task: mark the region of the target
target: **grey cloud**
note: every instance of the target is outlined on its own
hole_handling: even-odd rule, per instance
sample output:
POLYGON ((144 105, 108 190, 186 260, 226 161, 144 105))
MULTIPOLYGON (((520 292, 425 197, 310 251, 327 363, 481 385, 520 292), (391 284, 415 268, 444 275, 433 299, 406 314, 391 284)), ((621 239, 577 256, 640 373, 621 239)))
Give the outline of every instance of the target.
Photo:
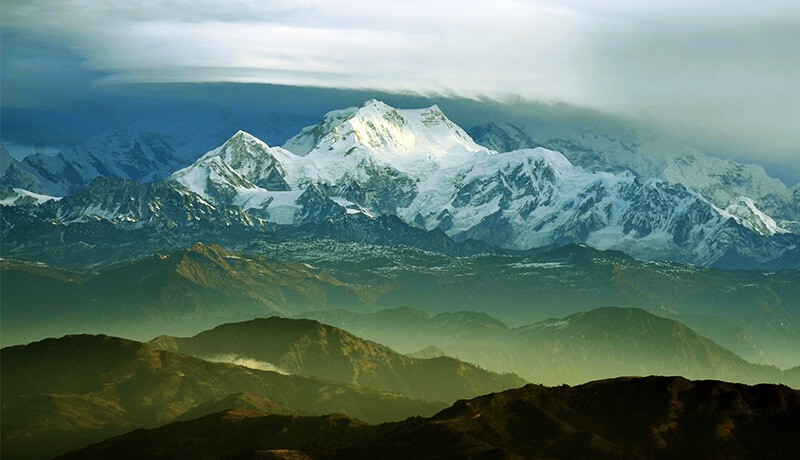
MULTIPOLYGON (((527 2, 511 0, 422 2, 302 0, 266 1, 169 1, 64 0, 59 2, 36 0, 7 0, 1 19, 3 28, 63 43, 79 64, 76 75, 91 76, 99 83, 172 82, 247 82, 496 98, 521 97, 527 100, 569 103, 660 124, 682 136, 717 145, 724 154, 779 162, 797 168, 800 145, 800 43, 800 2, 777 0, 763 2, 698 0, 694 2, 568 0, 527 2)), ((56 57, 18 60, 3 58, 5 67, 20 75, 39 74, 32 83, 67 66, 56 57)), ((23 97, 24 89, 14 85, 12 101, 23 97)), ((9 78, 23 86, 25 78, 9 78)))

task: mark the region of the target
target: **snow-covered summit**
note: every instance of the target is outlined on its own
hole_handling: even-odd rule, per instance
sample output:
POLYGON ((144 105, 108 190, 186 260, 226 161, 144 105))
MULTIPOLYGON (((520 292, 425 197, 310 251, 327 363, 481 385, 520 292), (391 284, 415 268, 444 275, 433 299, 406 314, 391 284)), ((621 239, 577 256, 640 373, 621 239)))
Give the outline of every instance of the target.
POLYGON ((245 209, 262 208, 275 198, 268 191, 285 192, 291 188, 284 178, 286 174, 278 157, 282 157, 285 163, 288 157, 300 158, 279 147, 271 147, 251 134, 240 130, 236 133, 221 146, 208 152, 191 165, 172 174, 170 180, 216 204, 240 206, 245 209))
MULTIPOLYGON (((279 147, 273 148, 254 136, 240 129, 220 147, 205 154, 196 162, 192 166, 199 164, 214 164, 231 174, 241 176, 246 180, 257 186, 273 189, 287 189, 287 184, 282 180, 283 172, 274 156, 285 152, 279 147)), ((183 177, 191 167, 173 173, 173 177, 183 177)))
MULTIPOLYGON (((290 150, 271 146, 241 131, 188 167, 173 174, 171 179, 216 205, 236 205, 274 223, 287 225, 312 224, 360 213, 368 217, 395 216, 407 224, 429 230, 440 230, 457 241, 477 239, 499 247, 517 249, 583 242, 598 248, 623 250, 635 257, 679 260, 708 265, 745 249, 759 237, 782 232, 780 226, 746 200, 726 210, 716 206, 698 193, 662 179, 642 180, 630 172, 594 172, 575 165, 559 152, 543 148, 523 149, 501 153, 479 146, 436 107, 401 111, 373 99, 361 107, 329 112, 320 124, 307 129, 284 145, 290 150)), ((751 256, 757 260, 779 257, 784 248, 779 245, 751 256)))
POLYGON ((447 118, 436 105, 422 109, 395 109, 380 101, 372 99, 360 107, 334 111, 327 114, 322 123, 307 128, 284 144, 284 148, 302 156, 307 155, 321 156, 335 154, 348 154, 356 150, 365 150, 378 159, 406 170, 410 163, 422 160, 433 160, 441 162, 451 158, 476 153, 488 155, 492 152, 474 142, 466 132, 447 118))
POLYGON ((781 228, 800 234, 800 196, 779 180, 770 176, 761 165, 744 164, 731 160, 707 155, 684 143, 653 132, 643 127, 624 125, 592 114, 584 118, 578 117, 543 119, 534 118, 517 125, 501 122, 475 127, 469 131, 478 143, 501 152, 540 146, 561 152, 575 164, 587 170, 613 172, 631 171, 642 180, 652 177, 658 177, 672 183, 681 184, 701 195, 722 210, 741 196, 750 197, 760 210, 776 220, 781 228))
MULTIPOLYGON (((437 185, 430 180, 441 170, 489 158, 495 153, 477 144, 459 127, 447 118, 437 106, 421 109, 396 109, 376 100, 369 100, 362 107, 330 111, 320 124, 305 129, 282 147, 271 147, 250 134, 239 131, 221 146, 205 154, 193 164, 172 174, 171 180, 217 204, 234 204, 247 209, 260 209, 271 220, 289 225, 299 217, 300 206, 293 205, 310 186, 330 197, 335 205, 354 203, 348 210, 386 211, 396 205, 404 205, 423 188, 437 185), (426 182, 426 186, 416 184, 426 182)), ((556 154, 552 161, 567 162, 556 154)))

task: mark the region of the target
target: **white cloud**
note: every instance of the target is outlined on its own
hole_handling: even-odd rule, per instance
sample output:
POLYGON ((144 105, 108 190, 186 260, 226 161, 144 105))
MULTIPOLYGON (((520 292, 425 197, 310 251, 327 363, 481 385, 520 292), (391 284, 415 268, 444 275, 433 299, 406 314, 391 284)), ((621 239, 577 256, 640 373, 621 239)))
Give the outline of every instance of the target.
POLYGON ((533 3, 502 0, 495 2, 330 2, 286 1, 276 8, 277 2, 238 2, 222 12, 218 2, 182 3, 137 2, 95 1, 36 2, 11 5, 7 20, 14 26, 56 34, 74 41, 86 57, 86 67, 111 73, 110 81, 227 81, 280 83, 425 92, 453 92, 469 96, 481 94, 520 94, 530 97, 558 100, 577 100, 582 92, 575 69, 587 37, 581 31, 590 27, 579 14, 566 9, 533 3))
POLYGON ((692 134, 707 133, 751 143, 760 137, 764 148, 773 150, 784 160, 795 158, 800 149, 800 34, 800 1, 697 1, 693 2, 572 0, 556 1, 358 1, 171 1, 62 0, 58 2, 27 0, 5 2, 3 25, 68 40, 85 59, 84 67, 107 73, 104 82, 201 81, 251 82, 497 97, 515 94, 532 100, 557 101, 643 118, 692 134))
POLYGON ((274 372, 285 375, 289 375, 289 373, 271 363, 247 357, 234 354, 221 354, 203 358, 208 361, 215 362, 228 363, 253 369, 274 372))

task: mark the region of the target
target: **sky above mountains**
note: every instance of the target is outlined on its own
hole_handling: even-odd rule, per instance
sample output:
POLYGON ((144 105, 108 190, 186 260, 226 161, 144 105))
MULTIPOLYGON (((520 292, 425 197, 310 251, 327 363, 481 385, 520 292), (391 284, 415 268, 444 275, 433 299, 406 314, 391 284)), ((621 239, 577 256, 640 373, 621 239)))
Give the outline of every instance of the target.
MULTIPOLYGON (((779 0, 763 2, 701 0, 684 4, 666 1, 464 1, 420 2, 298 0, 268 1, 145 1, 67 0, 59 2, 11 0, 4 2, 2 18, 2 111, 54 110, 84 117, 86 127, 103 117, 102 108, 130 102, 133 109, 164 94, 153 95, 151 83, 253 83, 360 90, 427 96, 524 100, 549 103, 560 102, 656 124, 724 155, 798 170, 800 150, 800 53, 800 2, 779 0)), ((338 96, 332 96, 322 102, 297 97, 295 112, 318 113, 330 109, 338 96)), ((204 101, 197 91, 182 104, 200 107, 204 101)), ((24 124, 12 111, 12 123, 24 124)))

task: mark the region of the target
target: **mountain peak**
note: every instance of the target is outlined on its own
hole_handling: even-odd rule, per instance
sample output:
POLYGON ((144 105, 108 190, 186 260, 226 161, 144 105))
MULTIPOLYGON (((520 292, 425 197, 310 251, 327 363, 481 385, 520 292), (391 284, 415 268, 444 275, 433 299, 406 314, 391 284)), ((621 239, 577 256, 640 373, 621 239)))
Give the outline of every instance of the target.
POLYGON ((284 172, 275 155, 289 154, 278 147, 271 147, 258 138, 240 129, 221 146, 208 152, 191 165, 172 173, 171 179, 187 189, 217 204, 227 202, 233 198, 240 197, 240 201, 233 203, 247 209, 253 207, 260 207, 267 198, 263 193, 267 191, 285 191, 290 188, 284 179, 284 172))
POLYGON ((380 100, 372 98, 366 101, 362 104, 361 108, 374 108, 380 110, 393 110, 395 109, 384 102, 380 100))
POLYGON ((488 154, 488 150, 476 144, 466 132, 446 117, 437 105, 421 109, 396 109, 374 98, 365 102, 361 107, 329 112, 320 124, 305 129, 299 135, 286 142, 285 148, 299 155, 310 155, 329 156, 337 154, 346 155, 357 149, 393 165, 407 161, 414 161, 425 158, 434 159, 480 152, 488 154))
POLYGON ((246 142, 256 144, 263 147, 270 148, 265 142, 253 135, 247 132, 242 130, 238 130, 235 134, 228 139, 223 145, 223 147, 230 145, 239 145, 246 142))

